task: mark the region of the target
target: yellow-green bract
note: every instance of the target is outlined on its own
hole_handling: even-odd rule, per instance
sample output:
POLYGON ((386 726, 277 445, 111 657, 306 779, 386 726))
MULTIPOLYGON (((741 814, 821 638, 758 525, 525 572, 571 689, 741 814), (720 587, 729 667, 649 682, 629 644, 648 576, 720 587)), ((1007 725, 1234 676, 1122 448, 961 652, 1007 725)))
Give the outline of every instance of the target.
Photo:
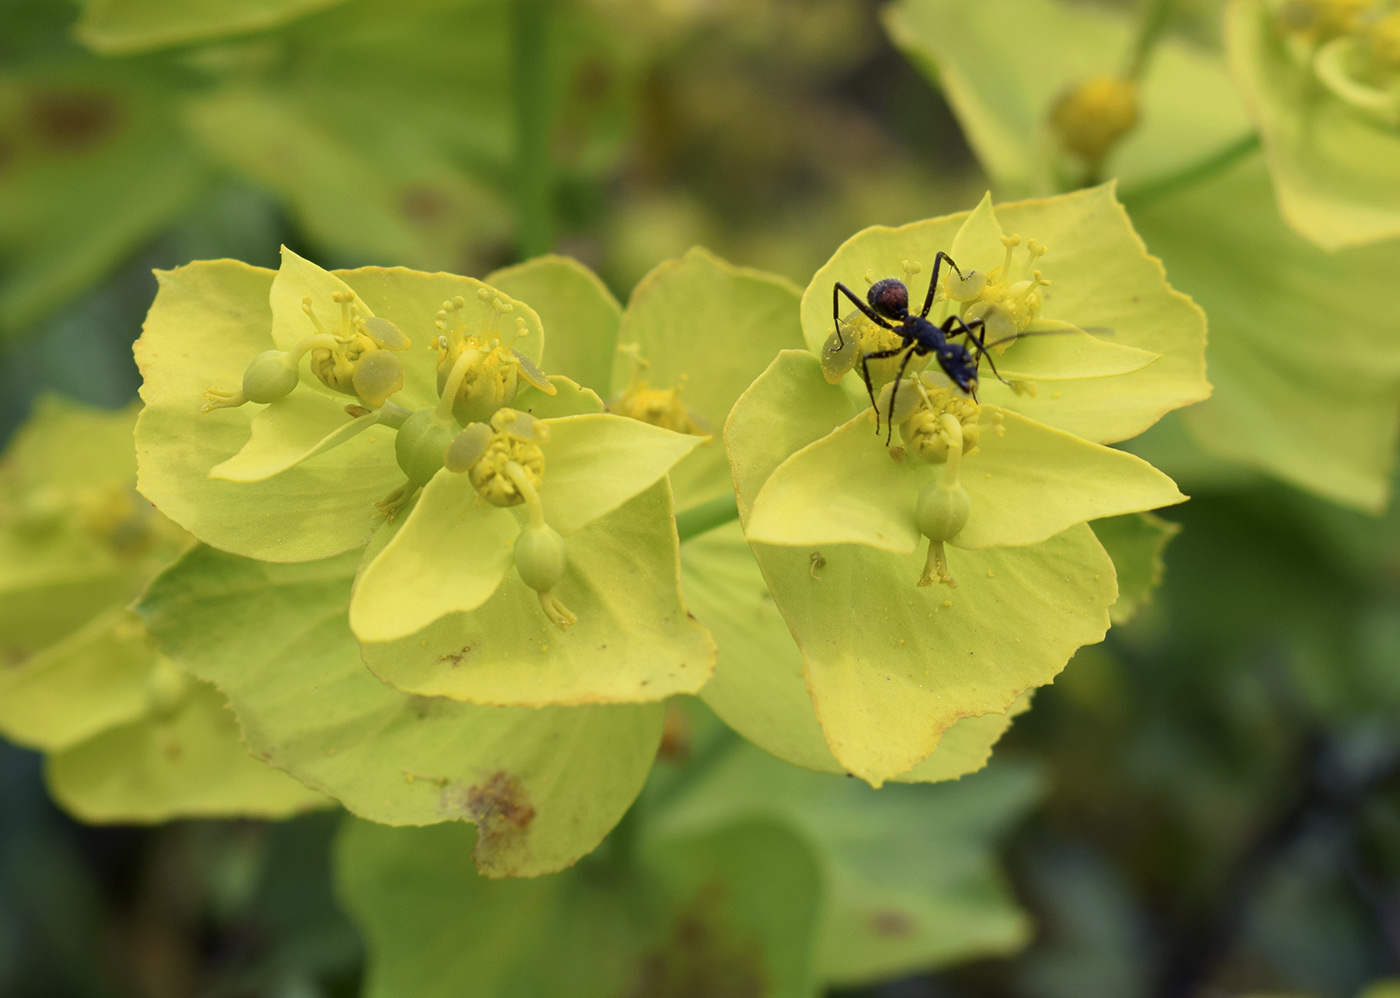
MULTIPOLYGON (((870 280, 946 248, 962 271, 996 275, 1020 244, 1002 228, 1042 241, 1049 250, 1031 259, 1048 283, 1037 315, 1026 314, 1026 331, 1047 319, 1112 330, 1113 351, 1082 350, 1077 337, 1045 335, 1027 364, 1016 360, 1032 338, 1010 344, 1004 362, 1044 382, 1025 396, 992 382, 984 365, 981 439, 961 464, 972 513, 946 561, 958 588, 916 588, 920 560, 913 499, 939 468, 885 447, 854 371, 839 385, 828 384, 816 355, 785 350, 745 394, 730 417, 725 431, 746 531, 771 591, 805 655, 807 685, 830 750, 846 769, 876 784, 909 771, 929 756, 958 719, 1005 712, 1027 691, 1052 680, 1076 647, 1102 639, 1117 592, 1114 568, 1085 522, 1182 501, 1183 497, 1164 475, 1134 457, 1101 445, 1139 433, 1167 411, 1205 397, 1203 315, 1185 297, 1171 290, 1106 187, 1071 195, 974 211, 893 229, 873 228, 850 239, 814 279, 803 300, 804 335, 810 348, 821 349, 834 325, 830 310, 832 282, 870 280), (1134 350, 1149 356, 1147 363, 1104 363, 1104 355, 1134 350), (1068 357, 1055 358, 1055 343, 1064 342, 1068 357)), ((915 275, 912 299, 923 300, 915 275)))
POLYGON ((0 470, 0 626, 9 660, 0 671, 0 730, 8 739, 47 752, 46 776, 55 798, 72 813, 87 821, 133 823, 201 816, 279 817, 323 805, 326 799, 249 755, 223 697, 212 687, 189 676, 158 651, 140 621, 123 607, 191 540, 134 492, 133 409, 108 414, 46 397, 8 451, 0 470))
POLYGON ((1287 31, 1278 8, 1261 0, 1232 0, 1225 13, 1226 49, 1231 72, 1264 143, 1280 211, 1293 229, 1329 251, 1400 236, 1400 64, 1375 57, 1377 34, 1388 29, 1393 35, 1400 27, 1381 20, 1385 5, 1377 4, 1370 19, 1355 4, 1349 9, 1350 29, 1318 37, 1287 31))

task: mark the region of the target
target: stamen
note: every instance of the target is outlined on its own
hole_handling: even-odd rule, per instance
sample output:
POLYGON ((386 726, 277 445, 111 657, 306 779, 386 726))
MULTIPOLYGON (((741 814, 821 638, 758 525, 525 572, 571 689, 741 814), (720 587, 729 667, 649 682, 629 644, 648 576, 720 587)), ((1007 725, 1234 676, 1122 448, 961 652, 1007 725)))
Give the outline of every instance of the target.
POLYGON ((1031 272, 1036 261, 1048 251, 1044 245, 1033 239, 1030 239, 1027 244, 1028 256, 1022 271, 1021 279, 1025 279, 1031 272))
POLYGON ((312 306, 312 300, 311 296, 305 296, 302 300, 302 310, 308 317, 318 332, 318 333, 329 336, 330 335, 320 323, 313 311, 312 306))
POLYGON ((1021 235, 1013 235, 1011 236, 1002 236, 1001 241, 1006 250, 1001 270, 1003 283, 1008 279, 1013 258, 1014 249, 1021 244, 1021 235))

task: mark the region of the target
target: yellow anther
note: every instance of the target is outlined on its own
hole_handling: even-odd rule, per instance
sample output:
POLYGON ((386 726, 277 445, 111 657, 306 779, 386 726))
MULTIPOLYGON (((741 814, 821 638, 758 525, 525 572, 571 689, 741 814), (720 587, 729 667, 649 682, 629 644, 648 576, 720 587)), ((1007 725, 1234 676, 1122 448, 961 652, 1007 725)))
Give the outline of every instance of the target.
POLYGON ((899 427, 901 437, 909 450, 934 463, 947 462, 952 439, 949 420, 955 421, 959 428, 957 436, 961 453, 965 455, 975 453, 979 437, 980 405, 971 399, 954 392, 950 388, 921 380, 917 383, 922 397, 917 407, 899 427))
POLYGON ((476 292, 476 297, 484 303, 490 301, 492 297, 492 292, 488 289, 483 287, 476 292))
POLYGON ((469 479, 480 495, 493 505, 505 507, 524 503, 526 498, 517 481, 507 474, 507 465, 513 463, 521 469, 530 485, 537 488, 542 481, 545 470, 545 458, 540 446, 534 442, 522 440, 505 433, 497 433, 488 445, 484 454, 468 471, 469 479))
POLYGON ((863 274, 863 278, 867 284, 873 285, 876 282, 876 278, 873 269, 868 268, 863 274))

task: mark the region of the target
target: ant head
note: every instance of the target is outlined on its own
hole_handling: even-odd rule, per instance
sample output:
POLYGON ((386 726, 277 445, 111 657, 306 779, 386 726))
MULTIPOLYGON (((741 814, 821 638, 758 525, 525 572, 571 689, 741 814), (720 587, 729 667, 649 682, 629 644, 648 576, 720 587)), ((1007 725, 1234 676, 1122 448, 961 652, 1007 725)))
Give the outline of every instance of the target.
POLYGON ((950 343, 938 352, 938 361, 944 372, 957 387, 970 395, 974 394, 978 380, 978 362, 963 343, 950 343))
POLYGON ((868 302, 875 311, 886 318, 902 321, 908 314, 909 297, 907 286, 901 281, 894 278, 887 278, 874 283, 870 288, 867 295, 868 302))

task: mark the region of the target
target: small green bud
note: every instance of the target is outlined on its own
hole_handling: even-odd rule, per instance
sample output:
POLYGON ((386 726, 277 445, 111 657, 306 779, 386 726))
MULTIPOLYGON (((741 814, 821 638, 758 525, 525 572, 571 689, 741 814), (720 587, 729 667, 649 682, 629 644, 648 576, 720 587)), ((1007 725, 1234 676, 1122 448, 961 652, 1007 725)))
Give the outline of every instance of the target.
POLYGON ((376 350, 364 353, 354 366, 353 383, 356 394, 372 408, 378 408, 391 396, 403 387, 404 377, 402 363, 397 355, 386 350, 376 350))
POLYGON ((425 486, 444 465, 445 452, 455 437, 455 425, 441 423, 432 409, 424 409, 411 414, 399 429, 395 443, 395 451, 398 464, 410 481, 417 486, 425 486))
POLYGON ((299 378, 297 365, 291 361, 290 356, 282 351, 273 349, 260 353, 248 367, 243 375, 242 392, 248 401, 263 404, 274 402, 288 395, 297 385, 299 378))
POLYGON ((566 548, 564 538, 556 531, 545 524, 538 527, 525 527, 517 538, 514 550, 515 563, 522 580, 533 589, 541 593, 549 592, 561 580, 566 564, 566 548))
POLYGON ((946 541, 955 537, 966 525, 970 512, 970 498, 965 488, 959 483, 955 483, 950 487, 942 481, 930 481, 920 491, 917 499, 915 516, 917 525, 922 533, 932 541, 946 541))
POLYGON ((158 656, 155 665, 146 682, 146 696, 148 707, 152 714, 163 719, 168 718, 174 714, 193 685, 193 680, 174 663, 163 656, 158 656))

